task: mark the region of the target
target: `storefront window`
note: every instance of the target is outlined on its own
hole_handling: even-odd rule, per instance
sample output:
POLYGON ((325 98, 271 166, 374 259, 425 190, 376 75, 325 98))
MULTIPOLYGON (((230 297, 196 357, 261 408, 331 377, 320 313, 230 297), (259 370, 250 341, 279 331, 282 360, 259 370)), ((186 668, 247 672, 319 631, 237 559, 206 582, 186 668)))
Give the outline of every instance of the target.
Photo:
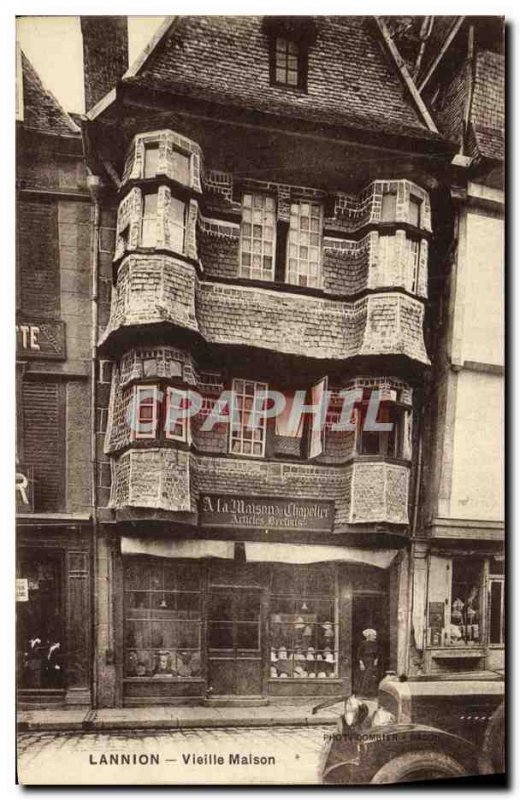
POLYGON ((483 642, 482 619, 482 598, 483 562, 465 558, 452 558, 432 557, 430 566, 428 616, 428 643, 435 647, 451 647, 474 646, 483 642))
POLYGON ((125 676, 173 679, 183 679, 199 677, 201 668, 200 644, 201 636, 201 598, 199 565, 177 561, 173 564, 136 560, 126 565, 125 572, 125 676))
POLYGON ((270 678, 275 679, 324 679, 338 677, 338 639, 334 568, 330 566, 302 568, 274 566, 272 574, 269 620, 270 644, 270 678))

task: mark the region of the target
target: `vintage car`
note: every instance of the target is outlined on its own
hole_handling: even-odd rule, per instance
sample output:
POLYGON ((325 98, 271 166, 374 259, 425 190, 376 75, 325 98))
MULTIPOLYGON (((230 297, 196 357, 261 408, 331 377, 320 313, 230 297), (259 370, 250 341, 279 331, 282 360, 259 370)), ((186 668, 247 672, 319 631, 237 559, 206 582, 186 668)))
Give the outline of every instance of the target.
MULTIPOLYGON (((505 772, 504 676, 493 673, 463 675, 422 676, 408 679, 389 675, 379 683, 377 704, 363 701, 352 695, 344 700, 344 707, 336 732, 327 735, 329 740, 323 750, 321 765, 322 782, 326 784, 365 784, 394 783, 500 773, 505 772)), ((315 710, 327 704, 321 703, 315 710)))

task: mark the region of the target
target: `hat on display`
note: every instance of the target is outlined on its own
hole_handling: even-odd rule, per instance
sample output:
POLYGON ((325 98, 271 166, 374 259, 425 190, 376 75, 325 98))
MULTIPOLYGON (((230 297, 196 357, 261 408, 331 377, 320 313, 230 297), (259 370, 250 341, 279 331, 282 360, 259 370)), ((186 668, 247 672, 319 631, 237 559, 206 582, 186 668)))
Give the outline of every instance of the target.
POLYGON ((376 629, 368 628, 362 632, 363 637, 367 639, 372 638, 376 639, 377 633, 375 630, 376 629))

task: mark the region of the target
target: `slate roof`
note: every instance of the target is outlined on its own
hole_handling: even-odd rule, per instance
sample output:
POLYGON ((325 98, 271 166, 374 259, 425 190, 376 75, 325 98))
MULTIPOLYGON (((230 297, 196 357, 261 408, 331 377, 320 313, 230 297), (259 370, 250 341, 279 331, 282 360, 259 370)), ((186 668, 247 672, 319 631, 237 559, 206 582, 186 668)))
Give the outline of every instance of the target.
POLYGON ((365 17, 342 16, 316 17, 317 37, 309 52, 307 92, 269 85, 269 39, 258 16, 187 16, 178 18, 134 77, 126 78, 125 82, 168 90, 177 94, 226 105, 367 130, 425 138, 441 138, 429 130, 387 49, 373 20, 365 17))
POLYGON ((487 158, 498 160, 504 160, 505 112, 505 60, 503 54, 490 51, 482 51, 477 54, 476 58, 474 87, 470 120, 475 142, 475 147, 478 153, 487 158))
POLYGON ((21 56, 22 64, 23 88, 24 120, 24 127, 36 129, 48 133, 67 135, 79 134, 80 129, 58 102, 54 96, 46 89, 36 71, 23 52, 21 56))

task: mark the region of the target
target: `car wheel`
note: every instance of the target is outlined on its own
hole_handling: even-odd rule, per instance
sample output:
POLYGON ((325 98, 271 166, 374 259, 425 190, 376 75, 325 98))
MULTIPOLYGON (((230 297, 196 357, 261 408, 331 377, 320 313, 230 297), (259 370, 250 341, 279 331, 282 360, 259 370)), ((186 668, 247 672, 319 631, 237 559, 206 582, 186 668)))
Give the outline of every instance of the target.
POLYGON ((393 759, 380 768, 372 778, 371 783, 376 784, 400 783, 413 781, 459 777, 466 775, 466 771, 457 761, 441 752, 424 751, 407 753, 393 759))

